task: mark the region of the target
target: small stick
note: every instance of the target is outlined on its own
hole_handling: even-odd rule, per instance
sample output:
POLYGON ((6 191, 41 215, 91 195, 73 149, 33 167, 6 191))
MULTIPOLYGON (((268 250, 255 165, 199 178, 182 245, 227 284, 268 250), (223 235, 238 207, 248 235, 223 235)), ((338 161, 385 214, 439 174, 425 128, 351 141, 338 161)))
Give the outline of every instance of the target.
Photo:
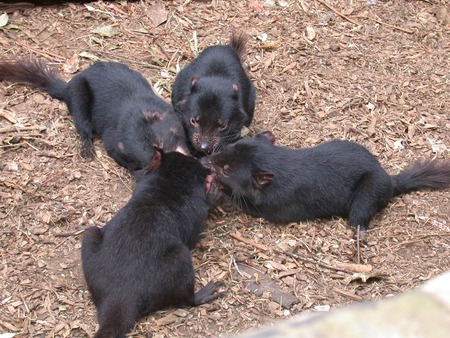
POLYGON ((56 245, 54 249, 56 249, 63 245, 68 239, 69 238, 65 238, 63 241, 56 245))
POLYGON ((356 301, 360 301, 364 299, 360 296, 341 290, 337 288, 333 288, 333 291, 339 294, 354 300, 356 301))
POLYGON ((37 126, 21 127, 13 126, 10 126, 6 127, 0 128, 0 133, 17 132, 24 131, 37 130, 41 131, 46 130, 46 127, 44 126, 37 126))
POLYGON ((366 16, 357 16, 359 17, 369 19, 378 23, 385 26, 401 31, 409 34, 413 34, 414 32, 410 30, 403 28, 387 23, 384 22, 378 19, 373 18, 366 16))
POLYGON ((340 16, 344 19, 356 25, 360 25, 359 23, 343 14, 325 2, 321 0, 316 0, 324 6, 331 10, 332 11, 336 14, 340 16))
POLYGON ((347 270, 335 267, 322 262, 302 257, 296 254, 283 251, 275 249, 275 252, 286 255, 292 258, 297 259, 304 262, 313 264, 321 266, 321 267, 336 271, 339 271, 347 273, 352 273, 347 270))
MULTIPOLYGON (((444 232, 442 233, 431 233, 418 236, 413 239, 401 242, 397 244, 390 247, 391 249, 406 245, 418 243, 424 241, 422 240, 428 237, 437 237, 450 236, 450 232, 444 232)), ((393 236, 388 236, 391 237, 395 237, 393 236)))
POLYGON ((242 278, 243 274, 240 270, 238 264, 237 264, 235 259, 233 255, 231 256, 231 260, 237 271, 242 278))
POLYGON ((17 331, 18 329, 14 326, 13 325, 6 322, 0 322, 0 326, 4 327, 5 328, 10 331, 17 331))
POLYGON ((0 117, 2 117, 9 121, 9 122, 14 124, 18 122, 14 116, 12 114, 8 113, 2 109, 0 109, 0 117))
POLYGON ((59 55, 48 52, 45 52, 38 49, 30 46, 20 41, 15 41, 18 45, 27 49, 37 54, 45 57, 57 62, 64 62, 65 60, 65 58, 60 56, 59 55))
POLYGON ((250 240, 244 238, 236 233, 228 233, 230 234, 228 235, 237 240, 250 245, 261 250, 266 251, 270 251, 268 250, 270 249, 265 246, 254 242, 250 240))
POLYGON ((41 183, 44 185, 48 184, 49 183, 57 178, 63 174, 64 174, 64 171, 61 171, 57 173, 52 176, 43 182, 41 183))
MULTIPOLYGON (((311 259, 305 258, 293 253, 291 253, 276 249, 274 249, 274 251, 280 254, 288 256, 292 258, 297 259, 304 262, 313 264, 321 266, 321 267, 336 271, 339 271, 347 273, 353 273, 351 271, 333 266, 330 265, 322 262, 311 259)), ((269 248, 265 246, 244 238, 236 233, 229 233, 229 236, 244 243, 248 244, 258 249, 265 251, 269 251, 269 248)))
POLYGON ((358 264, 350 263, 335 261, 330 262, 335 266, 339 268, 341 268, 351 272, 360 273, 368 273, 372 271, 372 266, 369 264, 363 265, 365 264, 358 264))
POLYGON ((64 237, 77 236, 84 232, 87 229, 91 227, 90 225, 89 227, 87 227, 79 229, 72 231, 70 231, 57 233, 53 236, 58 237, 64 237))
POLYGON ((360 264, 361 262, 360 245, 360 225, 358 225, 357 228, 357 264, 360 264))

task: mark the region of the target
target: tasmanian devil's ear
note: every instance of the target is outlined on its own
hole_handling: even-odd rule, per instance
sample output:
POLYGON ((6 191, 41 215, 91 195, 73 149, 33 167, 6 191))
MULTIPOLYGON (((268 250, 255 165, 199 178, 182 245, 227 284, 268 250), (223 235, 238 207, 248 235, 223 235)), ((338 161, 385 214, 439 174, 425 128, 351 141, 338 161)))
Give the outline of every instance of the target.
POLYGON ((160 121, 163 120, 164 117, 162 113, 158 111, 154 111, 152 112, 147 110, 143 110, 144 117, 145 117, 148 122, 160 121))
POLYGON ((240 88, 239 83, 233 83, 232 88, 233 86, 233 93, 232 97, 235 99, 238 99, 239 90, 240 88))
POLYGON ((275 174, 267 173, 258 173, 254 175, 255 180, 257 183, 261 188, 271 183, 273 179, 274 175, 275 174))
POLYGON ((269 140, 273 145, 275 141, 275 137, 273 133, 269 131, 265 131, 256 135, 257 138, 264 138, 268 140, 269 140))
POLYGON ((153 148, 154 150, 154 154, 152 159, 148 168, 148 172, 154 170, 160 166, 163 155, 163 150, 158 147, 154 146, 153 148))
POLYGON ((200 78, 199 76, 193 76, 191 80, 191 92, 195 92, 196 90, 196 85, 200 78))

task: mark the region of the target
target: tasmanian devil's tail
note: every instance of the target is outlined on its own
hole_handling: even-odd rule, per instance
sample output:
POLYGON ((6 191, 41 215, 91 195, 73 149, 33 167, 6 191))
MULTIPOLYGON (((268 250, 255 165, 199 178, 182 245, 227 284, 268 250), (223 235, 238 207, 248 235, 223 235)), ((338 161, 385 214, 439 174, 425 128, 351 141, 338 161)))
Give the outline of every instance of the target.
POLYGON ((229 45, 235 50, 240 57, 244 54, 247 41, 247 37, 244 32, 236 33, 238 32, 233 32, 230 41, 229 45))
POLYGON ((397 175, 391 176, 394 188, 394 196, 395 196, 422 189, 444 189, 450 187, 450 161, 424 160, 416 163, 397 175))
POLYGON ((54 98, 62 101, 66 101, 66 93, 67 83, 58 77, 54 71, 38 60, 28 59, 30 60, 25 60, 9 61, 0 63, 0 80, 4 80, 12 82, 24 84, 43 91, 47 93, 54 98))
POLYGON ((94 338, 125 338, 126 334, 131 331, 137 318, 135 306, 131 306, 125 302, 117 302, 117 300, 105 299, 98 309, 98 316, 100 327, 94 336, 94 338))

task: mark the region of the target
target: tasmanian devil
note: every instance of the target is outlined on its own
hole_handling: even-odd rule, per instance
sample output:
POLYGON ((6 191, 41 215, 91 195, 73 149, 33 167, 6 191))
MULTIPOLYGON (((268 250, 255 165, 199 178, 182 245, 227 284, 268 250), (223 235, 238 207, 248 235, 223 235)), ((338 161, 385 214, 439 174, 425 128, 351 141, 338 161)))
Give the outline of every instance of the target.
POLYGON ((93 227, 86 230, 82 242, 82 264, 85 278, 94 303, 96 307, 100 328, 94 337, 124 337, 138 319, 154 311, 168 307, 196 306, 212 300, 224 294, 215 292, 221 283, 210 283, 198 292, 194 294, 194 272, 190 250, 196 244, 203 229, 208 215, 208 204, 207 195, 211 185, 212 174, 197 160, 177 152, 164 153, 157 149, 146 174, 137 183, 130 200, 103 228, 93 227))
POLYGON ((209 154, 222 148, 225 144, 234 142, 240 138, 241 130, 244 126, 249 126, 252 120, 254 111, 256 90, 253 84, 244 71, 240 59, 245 49, 246 39, 244 35, 233 34, 228 45, 221 45, 211 46, 207 48, 178 74, 173 85, 172 98, 172 103, 176 111, 183 120, 189 143, 199 155, 209 154))
POLYGON ((351 226, 366 230, 371 219, 377 211, 383 209, 394 196, 422 189, 442 189, 450 187, 450 161, 427 160, 418 162, 399 174, 391 176, 387 174, 378 161, 365 147, 350 141, 338 140, 326 142, 314 147, 295 150, 274 145, 275 137, 271 132, 264 132, 252 138, 240 140, 234 144, 227 146, 222 152, 203 158, 203 163, 212 169, 216 176, 215 182, 243 211, 251 215, 264 218, 273 223, 286 223, 335 216, 348 217, 351 226))
POLYGON ((72 78, 68 83, 59 78, 57 74, 38 60, 17 60, 0 63, 0 80, 22 83, 41 90, 53 97, 66 103, 82 142, 81 149, 81 155, 86 158, 91 159, 94 153, 93 142, 94 134, 102 139, 106 151, 116 162, 132 171, 148 166, 155 145, 166 151, 179 151, 183 153, 187 153, 186 139, 182 124, 174 112, 172 106, 156 95, 147 80, 139 73, 120 63, 114 62, 97 62, 72 78))

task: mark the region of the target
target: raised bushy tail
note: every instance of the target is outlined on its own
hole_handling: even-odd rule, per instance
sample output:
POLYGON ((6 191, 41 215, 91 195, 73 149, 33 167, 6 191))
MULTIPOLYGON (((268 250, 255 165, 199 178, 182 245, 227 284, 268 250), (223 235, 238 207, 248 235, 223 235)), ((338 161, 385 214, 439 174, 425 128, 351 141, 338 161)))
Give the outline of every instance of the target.
POLYGON ((2 62, 0 64, 0 80, 3 80, 27 85, 33 88, 41 90, 49 94, 53 98, 66 102, 66 95, 67 83, 60 78, 54 71, 40 61, 35 59, 30 59, 26 60, 18 60, 2 62))
POLYGON ((391 176, 394 189, 393 195, 395 196, 422 189, 445 189, 450 187, 450 161, 427 160, 417 162, 397 175, 391 176))
POLYGON ((240 58, 244 54, 246 45, 248 39, 247 35, 243 32, 242 31, 238 33, 234 31, 233 32, 230 41, 229 45, 236 51, 240 58))

